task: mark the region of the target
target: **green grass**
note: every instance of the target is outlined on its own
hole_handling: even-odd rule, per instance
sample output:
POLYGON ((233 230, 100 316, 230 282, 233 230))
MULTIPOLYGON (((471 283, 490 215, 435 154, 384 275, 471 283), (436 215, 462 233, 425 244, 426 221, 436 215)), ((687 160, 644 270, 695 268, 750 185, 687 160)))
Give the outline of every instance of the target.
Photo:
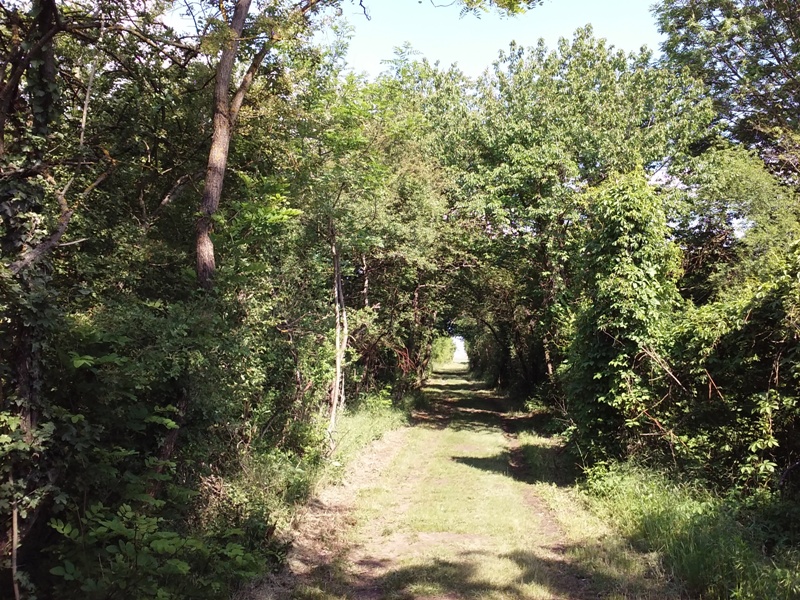
MULTIPOLYGON (((315 490, 323 486, 335 484, 341 479, 348 465, 367 446, 387 433, 408 424, 408 412, 402 408, 394 407, 384 394, 376 394, 361 400, 357 406, 349 408, 340 415, 337 421, 337 428, 333 435, 333 453, 325 458, 326 438, 324 431, 327 420, 316 425, 321 435, 316 459, 309 459, 311 463, 292 461, 288 457, 278 452, 260 457, 258 463, 243 469, 238 485, 243 491, 238 495, 244 498, 259 498, 269 507, 267 513, 282 538, 287 536, 298 508, 306 502, 315 490)), ((313 600, 318 599, 332 600, 342 598, 328 592, 323 588, 302 586, 292 593, 292 598, 313 600)), ((251 600, 274 597, 270 592, 264 597, 259 590, 263 584, 258 580, 242 588, 235 598, 251 600)), ((341 579, 345 570, 342 560, 337 558, 323 568, 327 574, 319 579, 341 579)))
POLYGON ((681 597, 680 589, 664 574, 657 554, 634 548, 615 526, 588 505, 586 496, 576 484, 579 469, 569 461, 569 456, 564 449, 563 440, 557 436, 541 435, 531 431, 523 431, 517 436, 529 471, 527 477, 539 496, 545 500, 566 539, 567 546, 566 555, 573 564, 590 578, 602 597, 612 600, 633 599, 661 600, 681 597))
POLYGON ((319 433, 316 445, 300 457, 276 450, 261 454, 252 454, 242 457, 240 474, 228 480, 209 480, 214 487, 199 518, 213 521, 217 512, 234 512, 251 515, 254 520, 268 520, 280 532, 290 525, 297 506, 306 502, 317 486, 333 482, 340 478, 347 464, 367 445, 387 432, 407 424, 408 416, 405 411, 385 403, 366 402, 358 409, 345 411, 338 419, 333 455, 326 458, 324 423, 317 424, 319 433))
POLYGON ((663 578, 659 578, 650 555, 636 552, 588 509, 563 464, 562 442, 558 438, 522 433, 513 444, 502 428, 523 423, 530 415, 501 413, 507 402, 479 384, 463 379, 464 367, 459 364, 431 379, 425 393, 434 412, 418 415, 418 425, 403 432, 402 447, 390 465, 356 499, 354 518, 357 524, 348 534, 348 549, 331 561, 332 568, 294 594, 296 599, 335 600, 365 596, 394 600, 418 598, 457 598, 481 600, 541 600, 596 595, 611 599, 662 599, 679 597, 663 578), (511 466, 520 450, 525 455, 528 469, 511 466), (365 571, 356 566, 365 558, 372 566, 365 571))
POLYGON ((767 557, 756 536, 746 530, 735 518, 735 507, 701 489, 674 483, 661 475, 630 466, 616 466, 592 473, 587 483, 588 498, 593 509, 635 543, 658 552, 666 569, 684 586, 687 593, 693 597, 716 599, 732 598, 757 600, 764 599, 787 600, 800 597, 800 563, 797 551, 784 550, 767 557))
POLYGON ((347 410, 338 418, 337 429, 334 435, 335 449, 326 474, 327 479, 341 474, 343 467, 351 461, 358 453, 362 449, 374 440, 378 439, 388 432, 408 424, 408 413, 403 409, 386 404, 370 405, 368 404, 354 410, 347 410))
POLYGON ((529 541, 539 533, 536 518, 520 516, 520 507, 524 505, 524 484, 510 478, 503 436, 499 430, 470 429, 462 427, 441 429, 418 427, 409 432, 405 448, 382 480, 359 496, 357 506, 358 519, 368 530, 364 538, 377 534, 388 543, 397 545, 393 568, 380 576, 379 584, 386 598, 408 598, 454 594, 464 597, 502 600, 552 598, 557 585, 553 580, 552 557, 535 551, 529 541))
MULTIPOLYGON (((351 522, 356 526, 343 531, 344 547, 291 597, 298 599, 337 600, 366 596, 394 600, 430 597, 494 600, 543 600, 591 593, 609 600, 679 598, 777 600, 800 598, 800 555, 787 544, 769 545, 775 533, 752 515, 764 515, 719 498, 697 486, 676 484, 663 475, 628 465, 594 470, 583 485, 576 484, 578 470, 570 465, 561 438, 526 430, 511 441, 500 427, 548 429, 538 414, 498 413, 508 403, 479 384, 465 379, 463 366, 450 365, 432 379, 424 394, 429 412, 417 413, 417 425, 403 432, 400 449, 378 478, 358 493, 351 522), (361 571, 353 563, 363 558, 380 566, 361 571), (511 466, 522 454, 524 468, 511 466), (745 513, 752 518, 745 528, 745 513)), ((336 438, 337 448, 325 471, 326 481, 335 480, 345 464, 382 433, 408 423, 406 413, 391 408, 380 394, 363 405, 367 408, 343 415, 336 438)), ((774 505, 772 509, 785 524, 793 518, 774 505)))
MULTIPOLYGON (((416 412, 415 426, 407 429, 395 441, 393 458, 366 487, 360 487, 342 549, 292 597, 310 600, 339 600, 365 597, 395 600, 426 598, 493 600, 541 600, 597 596, 608 600, 717 599, 787 600, 800 597, 800 562, 788 544, 767 548, 769 531, 751 519, 745 528, 743 515, 756 515, 697 486, 676 484, 663 475, 628 465, 594 470, 584 484, 577 483, 579 470, 571 465, 561 437, 547 434, 546 414, 502 412, 509 403, 478 383, 466 379, 462 368, 454 367, 433 377, 425 391, 429 411, 416 412)), ((405 423, 402 412, 350 414, 342 420, 341 456, 353 456, 382 431, 405 423)))

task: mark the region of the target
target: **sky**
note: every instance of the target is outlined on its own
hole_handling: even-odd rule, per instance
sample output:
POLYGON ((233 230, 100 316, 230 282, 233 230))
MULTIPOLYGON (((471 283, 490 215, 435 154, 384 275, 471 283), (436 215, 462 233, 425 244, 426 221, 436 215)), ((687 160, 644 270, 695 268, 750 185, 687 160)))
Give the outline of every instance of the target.
POLYGON ((355 30, 347 60, 354 72, 365 72, 373 78, 384 69, 380 61, 392 58, 395 48, 407 42, 431 62, 440 61, 444 67, 456 63, 468 76, 477 77, 494 61, 501 49, 507 49, 510 42, 515 41, 524 46, 534 46, 542 37, 551 49, 561 37, 570 38, 577 28, 591 23, 597 36, 607 38, 615 47, 628 51, 637 51, 644 45, 657 52, 661 38, 650 10, 653 0, 544 0, 543 4, 520 16, 508 18, 494 13, 483 13, 479 19, 469 14, 459 19, 460 8, 457 3, 450 4, 451 0, 363 0, 371 20, 366 19, 357 1, 342 3, 344 15, 355 30))
POLYGON ((465 342, 464 338, 459 336, 451 338, 453 341, 456 347, 453 358, 453 362, 463 363, 464 362, 468 362, 468 355, 466 351, 465 342))

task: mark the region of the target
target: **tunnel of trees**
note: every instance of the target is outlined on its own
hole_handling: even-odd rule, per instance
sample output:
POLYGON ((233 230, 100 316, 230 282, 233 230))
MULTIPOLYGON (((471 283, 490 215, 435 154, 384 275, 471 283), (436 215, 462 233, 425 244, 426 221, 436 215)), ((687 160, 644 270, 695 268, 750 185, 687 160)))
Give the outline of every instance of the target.
MULTIPOLYGON (((403 48, 374 82, 345 72, 344 40, 319 48, 311 37, 334 22, 339 0, 184 2, 191 33, 165 25, 170 1, 0 1, 0 341, 0 595, 4 597, 83 598, 222 597, 233 586, 279 560, 282 550, 272 536, 271 497, 302 498, 308 489, 300 471, 324 461, 337 414, 373 393, 387 393, 398 403, 430 373, 432 342, 443 335, 463 335, 474 374, 554 412, 580 463, 632 458, 690 475, 719 490, 782 503, 782 527, 798 536, 800 475, 800 353, 800 204, 800 7, 792 0, 662 0, 655 11, 666 40, 663 57, 618 51, 586 27, 553 48, 510 46, 478 81, 419 59, 403 48)), ((463 0, 464 11, 534 9, 535 2, 463 0)))

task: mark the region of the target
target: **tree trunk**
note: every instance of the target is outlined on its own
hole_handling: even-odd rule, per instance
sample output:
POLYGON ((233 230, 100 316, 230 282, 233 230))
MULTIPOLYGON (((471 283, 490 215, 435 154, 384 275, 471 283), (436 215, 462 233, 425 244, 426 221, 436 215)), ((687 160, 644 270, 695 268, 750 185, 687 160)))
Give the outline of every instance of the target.
MULTIPOLYGON (((37 322, 41 319, 42 301, 35 298, 43 291, 50 298, 45 284, 31 284, 23 271, 44 256, 56 245, 66 229, 73 212, 64 213, 63 194, 57 194, 62 212, 56 232, 37 246, 25 252, 7 268, 20 285, 20 291, 3 314, 12 333, 9 339, 3 340, 4 346, 0 359, 4 359, 9 369, 0 380, 0 401, 4 396, 2 385, 14 386, 13 400, 0 406, 18 419, 25 446, 8 458, 8 485, 12 494, 16 494, 15 479, 20 483, 22 492, 27 493, 26 487, 33 480, 30 460, 38 453, 34 448, 40 428, 42 378, 40 348, 46 333, 37 322)), ((12 111, 24 73, 31 93, 31 134, 46 137, 52 118, 57 76, 52 40, 58 29, 55 0, 34 0, 30 8, 35 20, 29 39, 19 40, 20 45, 12 50, 11 60, 1 67, 11 66, 6 80, 0 77, 0 159, 5 155, 4 139, 7 120, 12 111)), ((43 498, 33 510, 21 511, 13 499, 11 506, 11 522, 5 521, 0 532, 0 556, 5 557, 10 542, 12 586, 16 600, 20 598, 19 581, 17 575, 19 550, 26 541, 47 499, 43 498)), ((34 165, 44 158, 42 147, 37 147, 26 160, 31 176, 40 172, 34 165)), ((14 10, 11 28, 19 35, 19 18, 14 10)), ((18 227, 9 223, 6 234, 18 227)), ((5 192, 0 200, 11 199, 5 192)))
POLYGON ((223 187, 233 123, 229 90, 239 44, 246 17, 252 0, 237 0, 230 28, 232 36, 223 48, 217 69, 214 96, 213 131, 200 210, 201 215, 196 224, 196 266, 198 279, 201 286, 207 289, 212 288, 214 272, 216 268, 213 243, 210 236, 213 226, 212 217, 218 210, 223 187))
POLYGON ((550 382, 554 381, 553 380, 554 372, 554 368, 549 348, 550 344, 550 341, 548 337, 544 337, 543 342, 544 354, 547 372, 548 377, 550 382))
POLYGON ((527 385, 536 385, 538 378, 531 371, 528 361, 528 354, 526 351, 526 344, 518 327, 512 324, 512 328, 515 350, 517 358, 522 374, 524 380, 527 385))
MULTIPOLYGON (((279 38, 273 30, 255 55, 245 75, 233 96, 230 96, 230 85, 242 33, 252 0, 236 0, 230 30, 231 37, 223 48, 217 68, 214 92, 214 108, 211 145, 207 166, 204 189, 196 225, 196 268, 199 284, 206 289, 211 289, 216 266, 214 247, 211 235, 213 228, 213 217, 219 208, 232 133, 240 109, 261 64, 275 41, 279 38)), ((307 0, 295 7, 295 15, 302 17, 316 9, 320 4, 320 0, 307 0)))
POLYGON ((35 90, 31 100, 39 110, 46 107, 46 111, 33 111, 32 131, 40 135, 46 133, 52 114, 53 96, 56 74, 52 43, 52 39, 61 30, 57 17, 57 8, 54 0, 35 0, 32 4, 30 14, 34 14, 34 24, 27 34, 22 34, 25 26, 17 8, 3 11, 8 27, 11 31, 11 45, 3 59, 1 66, 4 76, 0 78, 0 158, 5 156, 5 131, 8 121, 20 92, 20 85, 26 73, 28 77, 27 85, 35 90))
POLYGON ((345 389, 346 379, 344 375, 344 364, 346 357, 346 352, 348 344, 349 333, 347 312, 344 300, 343 290, 341 276, 341 269, 339 269, 338 285, 339 289, 338 293, 340 302, 341 334, 339 357, 339 361, 341 366, 340 381, 341 388, 339 398, 339 409, 344 408, 346 400, 345 395, 345 389))
POLYGON ((369 307, 369 273, 366 259, 366 255, 362 255, 362 266, 364 277, 364 282, 362 294, 363 296, 364 307, 369 307))
POLYGON ((57 9, 53 0, 33 0, 33 11, 36 15, 37 39, 46 42, 38 45, 31 55, 31 64, 28 68, 28 74, 29 84, 33 83, 36 93, 31 95, 32 109, 32 130, 35 135, 43 137, 48 136, 50 123, 53 117, 54 95, 57 74, 51 30, 57 25, 56 19, 57 9))
POLYGON ((334 296, 335 324, 335 369, 334 380, 331 389, 330 408, 328 432, 332 434, 335 428, 340 388, 341 368, 341 363, 339 351, 340 345, 340 305, 338 295, 338 274, 340 265, 336 246, 334 242, 331 246, 333 256, 334 274, 333 292, 334 296))
POLYGON ((340 257, 338 248, 335 239, 335 231, 331 224, 331 250, 333 258, 334 274, 334 282, 333 287, 335 311, 335 374, 331 391, 330 410, 328 431, 331 435, 335 430, 338 411, 345 404, 345 381, 343 368, 349 333, 346 309, 343 292, 340 257))

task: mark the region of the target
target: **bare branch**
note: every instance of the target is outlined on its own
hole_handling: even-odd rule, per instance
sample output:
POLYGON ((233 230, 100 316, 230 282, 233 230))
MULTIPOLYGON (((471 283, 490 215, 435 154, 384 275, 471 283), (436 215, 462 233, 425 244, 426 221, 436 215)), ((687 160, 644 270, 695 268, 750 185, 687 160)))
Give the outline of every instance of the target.
POLYGON ((232 127, 235 124, 245 96, 249 90, 262 63, 266 55, 271 48, 271 44, 265 43, 259 50, 253 59, 249 67, 231 101, 229 120, 232 127))
POLYGON ((60 243, 57 245, 60 247, 65 247, 79 244, 86 241, 90 238, 79 238, 81 239, 70 241, 72 242, 60 243))
POLYGON ((796 461, 796 462, 792 464, 784 470, 779 480, 777 485, 779 488, 783 486, 790 472, 799 466, 800 466, 800 461, 796 461))
POLYGON ((9 270, 13 275, 17 275, 20 271, 30 266, 39 260, 58 244, 61 238, 67 230, 69 223, 74 213, 74 210, 69 210, 60 216, 57 228, 50 237, 31 250, 24 254, 22 258, 9 265, 9 270))
POLYGON ((687 391, 686 387, 682 383, 674 374, 670 369, 666 361, 653 351, 645 346, 642 346, 641 351, 655 362, 666 373, 675 381, 682 390, 687 391))
POLYGON ((187 185, 202 175, 205 171, 201 170, 194 173, 184 175, 177 179, 176 181, 163 198, 144 227, 145 230, 149 229, 156 221, 161 210, 168 206, 183 189, 187 185))
MULTIPOLYGON (((61 212, 55 231, 45 240, 27 252, 19 259, 11 264, 8 268, 12 275, 16 275, 24 269, 36 263, 58 245, 69 225, 70 221, 74 214, 75 209, 68 206, 66 199, 66 194, 74 180, 72 178, 56 196, 61 212)), ((116 167, 116 163, 112 165, 81 193, 81 201, 99 185, 108 178, 116 167)))

